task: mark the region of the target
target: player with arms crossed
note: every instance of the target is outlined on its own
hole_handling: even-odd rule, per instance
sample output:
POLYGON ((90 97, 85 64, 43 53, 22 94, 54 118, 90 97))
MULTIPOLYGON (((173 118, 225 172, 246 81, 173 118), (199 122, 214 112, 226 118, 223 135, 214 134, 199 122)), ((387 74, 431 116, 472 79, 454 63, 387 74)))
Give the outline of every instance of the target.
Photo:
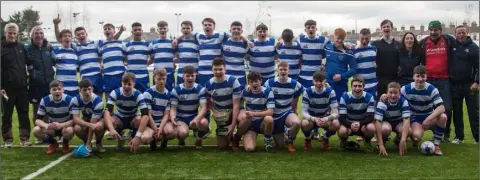
POLYGON ((335 134, 335 133, 340 127, 340 123, 338 120, 338 103, 336 99, 336 95, 334 90, 329 87, 326 87, 326 76, 324 72, 318 69, 313 75, 313 86, 306 88, 303 93, 302 108, 302 112, 303 120, 301 124, 302 126, 302 130, 305 136, 305 150, 310 151, 312 147, 311 142, 311 136, 312 129, 320 127, 325 129, 325 132, 323 136, 323 143, 322 147, 325 151, 330 149, 329 142, 329 137, 335 134))
POLYGON ((104 116, 108 128, 111 135, 118 140, 117 150, 122 150, 124 145, 125 141, 120 134, 124 129, 128 129, 133 130, 133 134, 130 135, 135 137, 130 142, 132 152, 136 152, 139 146, 141 139, 151 139, 148 133, 143 134, 145 129, 137 129, 142 124, 147 124, 150 119, 148 116, 148 108, 144 100, 142 93, 134 88, 135 84, 135 74, 126 72, 122 78, 122 87, 116 89, 110 93, 106 107, 106 110, 104 116), (114 106, 116 106, 116 111, 113 115, 114 106), (137 113, 140 108, 140 117, 137 113))
POLYGON ((196 77, 196 73, 195 66, 184 66, 182 77, 183 75, 184 82, 178 85, 172 90, 170 102, 171 103, 170 114, 170 119, 174 122, 176 122, 176 134, 179 141, 179 146, 185 146, 185 139, 188 137, 189 129, 194 130, 194 136, 196 137, 195 146, 199 150, 202 146, 202 138, 208 134, 209 130, 209 117, 206 117, 207 111, 207 101, 204 87, 202 85, 195 83, 196 77), (199 106, 201 110, 198 110, 199 106))
POLYGON ((72 98, 71 105, 71 113, 75 124, 74 129, 75 134, 85 143, 87 149, 92 150, 92 141, 93 135, 95 132, 96 140, 96 147, 98 152, 104 152, 105 150, 103 147, 102 141, 105 131, 105 123, 103 119, 104 104, 101 96, 97 95, 93 93, 94 88, 90 80, 86 79, 82 79, 79 83, 79 95, 72 98), (80 119, 80 113, 82 113, 82 119, 80 119))
POLYGON ((243 30, 242 24, 238 21, 233 21, 230 28, 231 37, 222 45, 223 49, 222 49, 226 64, 226 74, 230 75, 236 78, 239 82, 243 89, 246 84, 244 58, 248 51, 249 47, 253 47, 253 43, 252 43, 242 36, 243 30))
MULTIPOLYGON (((225 61, 221 58, 215 58, 212 63, 212 70, 215 76, 206 83, 205 87, 208 98, 208 105, 213 114, 213 117, 217 125, 216 129, 217 141, 217 146, 223 149, 228 147, 230 143, 230 139, 237 124, 237 120, 240 106, 241 90, 240 83, 233 76, 225 75, 225 61)), ((241 134, 237 133, 233 138, 232 145, 232 150, 238 149, 238 142, 241 138, 241 134)), ((239 131, 242 130, 246 131, 249 125, 242 121, 238 121, 239 127, 239 131)))
POLYGON ((278 76, 266 81, 264 85, 267 88, 271 88, 274 94, 275 104, 275 109, 273 115, 274 123, 274 127, 273 132, 275 143, 278 148, 284 147, 286 139, 288 146, 288 152, 295 152, 296 150, 293 144, 294 138, 295 140, 297 134, 300 129, 300 121, 297 114, 297 106, 298 98, 303 92, 303 88, 301 84, 295 80, 288 77, 289 71, 289 66, 288 62, 282 61, 278 64, 277 70, 278 76), (285 131, 287 127, 288 131, 285 131))
POLYGON ((133 39, 125 44, 125 50, 127 62, 127 72, 132 72, 135 76, 136 81, 135 84, 135 89, 136 89, 143 93, 149 88, 150 81, 149 74, 147 67, 149 63, 148 61, 148 57, 151 51, 149 49, 149 43, 142 39, 143 32, 142 28, 142 24, 136 22, 132 24, 132 31, 133 39))
POLYGON ((286 29, 282 32, 281 41, 277 42, 276 47, 276 52, 278 56, 279 61, 285 61, 289 63, 289 77, 295 80, 298 80, 298 76, 300 72, 300 66, 302 58, 302 49, 300 45, 300 43, 296 42, 293 41, 294 35, 292 30, 290 29, 286 29))
POLYGON ((39 139, 44 139, 50 144, 47 150, 47 155, 54 154, 59 145, 58 144, 54 137, 57 136, 63 136, 63 143, 62 152, 67 153, 70 151, 69 146, 69 141, 73 138, 74 134, 73 126, 74 124, 72 117, 70 113, 71 108, 70 104, 72 99, 72 97, 64 93, 63 84, 57 80, 53 80, 50 84, 50 95, 43 97, 40 103, 35 122, 36 126, 33 130, 33 135, 39 139), (49 122, 47 123, 43 121, 45 115, 47 116, 49 122))
POLYGON ((422 65, 419 65, 414 68, 413 82, 402 87, 401 92, 402 96, 406 98, 409 104, 411 113, 412 141, 413 139, 412 145, 416 147, 423 136, 425 131, 434 128, 434 133, 435 155, 441 156, 443 154, 439 146, 445 130, 447 118, 442 99, 437 88, 426 82, 427 77, 426 73, 427 73, 426 67, 422 65))
POLYGON ((168 23, 164 21, 159 21, 157 24, 159 35, 158 39, 151 42, 149 46, 149 50, 151 54, 151 59, 153 59, 154 64, 154 68, 157 69, 162 67, 166 69, 167 73, 166 81, 165 86, 167 90, 171 91, 175 85, 174 66, 174 56, 177 48, 172 45, 172 40, 167 39, 168 27, 168 23))
MULTIPOLYGON (((199 50, 199 46, 198 41, 197 41, 192 33, 193 29, 193 26, 191 21, 183 21, 181 24, 181 30, 183 38, 179 39, 178 40, 177 54, 178 64, 178 69, 177 74, 176 85, 182 84, 184 82, 183 75, 183 71, 184 67, 189 66, 193 66, 195 70, 198 69, 199 50)), ((195 82, 199 82, 197 77, 194 78, 198 81, 195 82)))
POLYGON ((244 145, 245 151, 249 152, 253 152, 255 150, 257 138, 257 134, 264 133, 264 147, 265 151, 269 152, 273 152, 272 137, 273 127, 273 112, 275 108, 275 102, 273 93, 270 88, 266 88, 261 85, 261 74, 258 72, 250 72, 248 75, 248 84, 249 88, 242 91, 242 103, 245 102, 245 109, 241 109, 239 115, 239 120, 249 124, 248 131, 244 135, 244 145))
POLYGON ((250 48, 249 52, 250 58, 249 66, 251 71, 260 72, 262 75, 262 83, 265 83, 267 80, 275 77, 275 59, 276 55, 275 44, 275 38, 268 38, 268 27, 262 23, 256 27, 256 33, 258 38, 252 41, 255 47, 250 48))
POLYGON ((392 82, 388 84, 387 92, 385 100, 381 99, 376 105, 375 118, 376 122, 375 123, 378 141, 378 145, 379 153, 383 155, 388 155, 385 148, 386 138, 390 136, 392 130, 397 133, 394 139, 395 144, 399 149, 400 155, 403 156, 406 151, 406 140, 409 135, 410 127, 410 112, 408 102, 405 98, 400 96, 400 84, 396 82, 392 82))
POLYGON ((339 107, 339 120, 341 124, 338 134, 340 141, 340 150, 344 150, 347 145, 347 141, 348 137, 354 135, 365 137, 364 146, 366 152, 373 152, 373 147, 371 143, 371 139, 375 135, 374 114, 375 107, 374 106, 374 99, 372 95, 364 91, 364 82, 363 78, 357 76, 352 79, 351 82, 352 91, 343 94, 340 100, 339 107))
POLYGON ((53 49, 52 57, 55 61, 56 74, 55 79, 60 81, 63 85, 64 93, 72 97, 77 95, 78 93, 77 69, 78 65, 78 59, 77 52, 72 48, 71 43, 72 34, 70 30, 65 29, 60 32, 61 40, 61 46, 53 49))

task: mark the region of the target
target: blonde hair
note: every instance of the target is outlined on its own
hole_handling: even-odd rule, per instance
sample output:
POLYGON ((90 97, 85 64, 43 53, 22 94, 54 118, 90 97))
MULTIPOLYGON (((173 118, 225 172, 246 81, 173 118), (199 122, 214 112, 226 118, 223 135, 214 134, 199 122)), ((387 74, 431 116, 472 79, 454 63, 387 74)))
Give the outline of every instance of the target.
POLYGON ((17 24, 13 23, 9 23, 5 25, 4 32, 7 32, 8 30, 9 29, 14 28, 18 34, 19 30, 19 28, 17 24))

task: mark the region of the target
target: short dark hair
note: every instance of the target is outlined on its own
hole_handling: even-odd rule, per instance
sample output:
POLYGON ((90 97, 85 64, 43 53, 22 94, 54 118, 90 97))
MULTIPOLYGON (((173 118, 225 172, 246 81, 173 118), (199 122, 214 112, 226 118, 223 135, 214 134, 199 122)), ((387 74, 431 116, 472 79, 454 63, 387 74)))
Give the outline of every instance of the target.
POLYGON ((264 31, 268 30, 268 27, 264 24, 263 23, 259 24, 256 28, 256 31, 261 30, 266 30, 264 31))
POLYGON ((154 70, 154 74, 155 78, 156 76, 160 76, 165 77, 167 74, 167 72, 165 68, 163 67, 159 67, 161 68, 157 68, 154 70))
POLYGON ((355 75, 351 81, 351 84, 350 84, 352 87, 354 82, 358 82, 362 83, 363 86, 364 84, 365 83, 363 78, 362 77, 357 75, 356 77, 355 75))
POLYGON ((76 35, 76 32, 81 31, 82 31, 82 30, 86 32, 85 28, 83 27, 78 27, 76 28, 75 28, 74 32, 76 35))
POLYGON ((360 34, 363 35, 370 35, 371 33, 369 29, 365 28, 364 28, 360 30, 360 34))
POLYGON ((251 71, 247 76, 247 80, 250 81, 261 81, 261 73, 253 71, 251 71))
POLYGON ((388 84, 388 88, 393 88, 400 89, 401 87, 401 85, 397 82, 391 82, 388 84))
POLYGON ((326 79, 326 75, 324 71, 320 70, 316 70, 318 71, 315 71, 313 75, 313 79, 316 80, 324 81, 326 79))
MULTIPOLYGON (((187 21, 182 21, 181 26, 184 25, 188 25, 193 28, 193 25, 191 21, 185 20, 187 21)), ((158 25, 158 24, 157 23, 157 25, 158 25)))
POLYGON ((194 66, 188 65, 189 66, 185 66, 183 69, 183 74, 194 74, 196 71, 194 66))
POLYGON ((422 75, 427 73, 427 70, 425 66, 421 65, 417 65, 414 69, 413 72, 414 74, 418 74, 422 75))
POLYGON ((214 25, 215 25, 215 21, 211 18, 205 18, 202 20, 202 24, 203 26, 204 22, 210 22, 214 25))
POLYGON ((165 21, 160 21, 157 23, 157 27, 163 27, 168 26, 168 23, 165 21))
POLYGON ((80 89, 85 88, 92 87, 92 83, 89 79, 85 78, 81 80, 78 84, 78 85, 80 89))
POLYGON ((63 83, 61 81, 57 80, 52 80, 54 81, 51 81, 50 85, 49 83, 49 88, 59 87, 63 87, 63 83))
POLYGON ((129 83, 127 82, 131 81, 135 82, 135 76, 134 74, 130 72, 126 72, 122 77, 122 82, 125 83, 129 83))
POLYGON ((111 27, 111 28, 115 29, 115 26, 114 25, 110 23, 106 23, 103 27, 103 28, 107 27, 111 27))
POLYGON ((316 27, 317 23, 317 22, 313 20, 309 19, 311 20, 307 20, 304 25, 306 28, 306 26, 310 26, 315 25, 316 27))
POLYGON ((63 37, 63 35, 67 34, 67 33, 72 35, 72 32, 71 31, 67 29, 63 29, 60 33, 60 37, 63 37))
POLYGON ((233 21, 231 24, 231 26, 239 26, 243 27, 242 23, 238 21, 233 21))
MULTIPOLYGON (((462 28, 466 28, 466 30, 469 30, 463 25, 459 25, 455 27, 455 34, 457 30, 457 29, 462 28)), ((467 31, 467 32, 468 32, 469 31, 467 31)))
POLYGON ((221 57, 215 57, 212 62, 212 66, 221 66, 219 65, 223 66, 226 66, 224 59, 221 57))
POLYGON ((283 30, 283 31, 281 36, 283 40, 287 42, 291 42, 293 40, 294 36, 293 31, 290 29, 287 29, 283 30))
POLYGON ((141 28, 142 24, 138 22, 134 22, 131 26, 133 29, 133 27, 137 27, 140 26, 141 28))
POLYGON ((389 23, 390 23, 390 24, 392 27, 393 29, 393 25, 392 21, 388 20, 389 19, 385 19, 381 22, 380 27, 381 27, 386 24, 389 23))

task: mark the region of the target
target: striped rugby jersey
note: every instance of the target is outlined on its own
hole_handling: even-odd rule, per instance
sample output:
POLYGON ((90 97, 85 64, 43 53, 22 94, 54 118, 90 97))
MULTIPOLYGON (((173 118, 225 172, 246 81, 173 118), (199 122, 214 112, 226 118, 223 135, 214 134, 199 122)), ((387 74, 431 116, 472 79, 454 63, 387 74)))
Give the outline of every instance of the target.
POLYGON ((83 97, 79 94, 74 97, 73 98, 71 102, 71 114, 74 115, 80 115, 80 111, 82 114, 82 119, 90 121, 91 120, 99 120, 103 118, 104 106, 104 104, 102 98, 92 93, 92 95, 90 101, 86 102, 84 101, 83 97))
POLYGON ((232 109, 233 107, 233 99, 237 99, 241 98, 241 88, 240 84, 237 79, 232 76, 226 75, 224 77, 224 81, 220 82, 216 81, 215 77, 211 78, 206 84, 205 86, 207 97, 211 97, 214 104, 215 109, 220 110, 228 109, 232 109))
POLYGON ((49 121, 49 123, 55 122, 62 123, 73 119, 72 118, 70 111, 71 111, 71 105, 72 97, 64 93, 59 101, 55 101, 52 95, 49 95, 42 98, 37 112, 38 115, 47 116, 49 121))
POLYGON ((205 88, 199 84, 195 83, 193 87, 189 89, 185 88, 183 84, 178 85, 172 90, 170 98, 170 102, 172 106, 176 106, 177 116, 184 120, 189 121, 194 119, 198 114, 198 109, 201 104, 207 104, 206 92, 205 88))
POLYGON ((351 91, 347 93, 344 93, 340 100, 339 107, 339 114, 341 115, 345 115, 347 116, 347 120, 351 122, 360 122, 365 120, 367 113, 374 113, 375 109, 374 104, 374 100, 373 95, 370 94, 364 91, 363 90, 362 96, 358 98, 353 95, 351 91))
POLYGON ((165 114, 164 113, 165 111, 170 109, 169 103, 170 97, 170 93, 165 87, 163 91, 164 92, 159 92, 156 88, 155 86, 152 86, 143 93, 144 99, 145 97, 145 102, 148 108, 148 109, 152 111, 152 117, 156 124, 159 125, 162 119, 165 114))
POLYGON ((323 88, 321 92, 318 92, 314 86, 305 89, 303 93, 302 106, 302 110, 304 111, 306 110, 310 116, 321 118, 330 115, 330 111, 334 108, 338 108, 338 103, 336 97, 335 91, 331 88, 323 88))

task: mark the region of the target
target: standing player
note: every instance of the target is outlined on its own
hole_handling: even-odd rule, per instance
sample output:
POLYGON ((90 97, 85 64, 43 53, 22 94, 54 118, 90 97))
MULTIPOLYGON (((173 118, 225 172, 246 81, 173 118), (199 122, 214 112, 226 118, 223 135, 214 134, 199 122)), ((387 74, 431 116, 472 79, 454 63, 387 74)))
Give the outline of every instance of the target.
POLYGON ((301 124, 302 126, 302 130, 305 136, 305 150, 310 151, 312 146, 311 145, 311 135, 312 129, 320 127, 324 128, 326 132, 324 133, 323 138, 323 144, 322 146, 324 150, 330 150, 329 141, 329 137, 335 134, 335 132, 339 129, 340 125, 338 118, 338 103, 337 103, 335 91, 329 87, 325 87, 325 72, 318 70, 313 75, 313 82, 314 86, 309 87, 305 89, 303 93, 302 108, 302 112, 303 120, 301 124))
POLYGON ((325 67, 327 76, 327 83, 330 85, 337 95, 337 101, 339 101, 343 94, 348 91, 348 87, 347 83, 349 78, 356 74, 357 70, 357 65, 353 56, 353 52, 345 48, 344 44, 344 40, 346 36, 346 32, 341 28, 337 28, 334 32, 334 44, 328 44, 325 49, 326 55, 326 63, 325 67))
MULTIPOLYGON (((212 63, 212 70, 215 76, 206 83, 205 87, 208 98, 208 105, 214 116, 214 119, 217 125, 216 131, 217 139, 217 146, 223 149, 228 147, 230 142, 230 137, 232 136, 235 126, 237 123, 237 118, 239 113, 241 89, 239 82, 233 76, 225 75, 225 61, 221 58, 215 58, 212 63)), ((238 142, 241 138, 241 134, 237 134, 233 137, 232 148, 234 151, 238 146, 238 142)), ((242 121, 238 121, 238 129, 241 130, 248 128, 248 124, 242 121)))
POLYGON ((339 120, 341 124, 338 134, 340 141, 341 139, 339 148, 343 151, 346 147, 348 137, 354 135, 365 137, 364 146, 366 152, 373 152, 373 147, 371 143, 371 138, 375 135, 374 114, 375 107, 374 106, 374 99, 372 95, 364 91, 364 80, 360 77, 354 77, 351 81, 352 92, 344 93, 341 97, 339 107, 339 120))
POLYGON ((360 32, 361 37, 360 38, 360 46, 353 50, 354 56, 356 60, 357 66, 357 75, 361 77, 365 80, 365 91, 373 95, 375 100, 376 100, 377 83, 378 84, 376 77, 376 66, 375 62, 376 58, 376 47, 369 45, 371 37, 371 33, 369 29, 363 28, 360 32))
POLYGON ((226 74, 230 75, 236 78, 239 82, 243 89, 246 84, 245 71, 244 58, 249 49, 249 45, 252 46, 254 44, 249 41, 243 36, 242 37, 243 30, 242 24, 238 21, 234 21, 231 25, 230 32, 232 36, 222 45, 223 49, 223 54, 225 59, 226 67, 226 74))
POLYGON ((194 66, 184 66, 182 77, 185 81, 174 88, 171 93, 171 98, 170 119, 176 123, 176 132, 179 142, 179 146, 185 146, 185 139, 188 137, 189 129, 194 130, 194 136, 196 137, 195 146, 198 149, 202 147, 202 138, 208 134, 209 130, 209 117, 206 116, 208 110, 207 107, 207 100, 205 92, 205 88, 201 85, 195 83, 196 77, 196 71, 194 66), (198 110, 199 106, 201 110, 198 110))
POLYGON ((270 88, 266 88, 261 85, 261 74, 257 72, 250 72, 248 75, 248 81, 249 89, 244 89, 241 94, 242 98, 242 103, 245 102, 245 109, 240 109, 239 120, 241 121, 248 122, 250 126, 244 136, 244 145, 245 151, 249 152, 253 152, 255 150, 257 138, 257 134, 261 133, 264 134, 264 147, 265 151, 269 152, 273 152, 272 138, 272 134, 274 126, 273 121, 273 114, 275 107, 275 102, 273 93, 270 88))
POLYGON ((376 122, 375 123, 378 141, 378 146, 380 153, 384 155, 388 155, 385 149, 386 138, 383 137, 389 137, 392 130, 396 132, 396 136, 394 140, 395 145, 399 148, 400 155, 403 155, 406 151, 406 140, 409 134, 410 128, 410 112, 408 102, 405 98, 400 96, 400 85, 396 82, 392 82, 388 84, 387 95, 387 99, 385 100, 381 99, 376 106, 375 117, 376 122))
POLYGON ((161 148, 166 148, 168 140, 172 140, 176 137, 175 130, 175 122, 170 122, 169 113, 170 108, 169 105, 170 95, 169 91, 165 89, 165 85, 167 74, 166 69, 162 67, 154 70, 154 74, 155 86, 152 87, 146 90, 144 94, 145 101, 148 107, 149 111, 149 119, 148 123, 144 123, 140 124, 139 130, 143 129, 144 137, 152 137, 149 139, 141 139, 142 143, 150 143, 151 149, 154 150, 156 149, 156 140, 162 140, 161 148))
POLYGON ((412 128, 412 138, 413 140, 412 145, 416 147, 422 138, 425 130, 428 130, 434 127, 434 134, 435 154, 438 155, 444 155, 443 154, 439 146, 445 131, 447 117, 445 113, 445 108, 441 97, 437 88, 426 82, 427 76, 427 71, 426 67, 422 65, 419 65, 414 68, 413 82, 402 87, 401 92, 402 96, 406 98, 409 104, 412 115, 411 114, 412 128))
POLYGON ((262 74, 262 83, 265 83, 267 80, 275 77, 275 57, 276 53, 275 48, 275 38, 268 38, 268 27, 262 23, 256 27, 257 39, 253 40, 252 41, 254 45, 249 51, 250 59, 249 67, 250 66, 250 71, 259 72, 262 74))
POLYGON ((142 39, 143 32, 141 23, 136 22, 132 24, 132 30, 133 40, 125 44, 125 50, 127 62, 127 72, 130 72, 134 74, 136 80, 135 85, 135 89, 136 89, 143 93, 151 86, 149 86, 150 82, 149 73, 147 69, 148 63, 148 55, 150 54, 149 47, 149 43, 142 39))
POLYGON ((275 77, 266 81, 264 85, 267 88, 271 88, 274 94, 275 102, 275 109, 273 114, 274 124, 273 134, 277 148, 284 147, 285 143, 285 139, 287 140, 288 148, 289 152, 296 152, 293 142, 300 128, 300 121, 297 114, 297 107, 298 97, 303 93, 303 89, 302 85, 295 80, 288 77, 289 66, 287 62, 281 61, 278 65, 277 69, 278 77, 275 77), (288 129, 285 133, 285 126, 288 129), (287 138, 283 137, 284 132, 286 137, 287 138))
MULTIPOLYGON (((193 66, 195 70, 198 69, 199 50, 199 46, 198 41, 194 38, 196 37, 192 34, 193 28, 193 26, 191 21, 183 21, 181 24, 181 30, 183 38, 182 39, 178 39, 178 47, 177 47, 179 63, 178 64, 178 70, 177 74, 176 85, 182 84, 184 82, 183 75, 183 71, 184 67, 189 66, 193 66)), ((198 80, 196 76, 195 78, 197 80, 198 80)))
POLYGON ((277 43, 276 50, 278 57, 279 61, 284 61, 288 62, 289 66, 289 77, 295 80, 298 80, 298 76, 300 72, 300 66, 302 58, 302 49, 299 42, 293 42, 294 34, 293 36, 293 31, 289 29, 285 29, 282 33, 282 37, 281 37, 283 41, 281 43, 277 43))
POLYGON ((92 150, 92 139, 94 132, 96 137, 96 146, 98 151, 104 152, 102 141, 105 131, 105 123, 103 120, 103 115, 104 105, 101 97, 93 93, 94 88, 91 82, 87 79, 82 79, 79 83, 79 94, 72 99, 71 104, 71 113, 73 117, 74 127, 74 131, 77 136, 83 141, 89 150, 92 150), (82 119, 80 119, 80 113, 82 113, 82 119))
POLYGON ((171 91, 175 85, 174 66, 174 62, 173 60, 175 52, 175 48, 172 45, 172 40, 167 39, 168 27, 168 23, 164 21, 159 21, 157 24, 159 35, 159 39, 156 40, 150 43, 149 48, 151 52, 151 58, 154 62, 154 68, 157 69, 162 67, 166 69, 167 73, 167 77, 166 81, 165 86, 167 90, 171 91))
POLYGON ((78 65, 78 57, 75 50, 71 46, 71 42, 72 34, 70 30, 65 29, 60 32, 61 40, 61 46, 53 49, 52 57, 55 61, 56 73, 56 80, 62 82, 65 93, 70 96, 76 96, 78 93, 77 69, 78 65))
POLYGON ((122 150, 124 145, 125 141, 118 133, 120 133, 125 129, 129 129, 135 132, 130 135, 135 137, 130 141, 131 145, 131 151, 136 152, 137 148, 140 143, 140 139, 150 139, 152 138, 147 136, 146 137, 147 133, 143 134, 143 129, 138 129, 139 125, 143 123, 147 124, 149 120, 148 113, 148 108, 145 103, 143 95, 138 90, 134 89, 135 83, 135 75, 132 73, 125 73, 122 78, 122 87, 114 90, 110 93, 106 107, 106 112, 105 110, 104 117, 108 128, 111 135, 118 140, 117 150, 122 150), (112 116, 114 105, 116 107, 116 111, 112 116), (141 116, 137 115, 138 109, 140 109, 141 116))
POLYGON ((39 139, 46 139, 49 144, 50 144, 47 150, 47 155, 54 154, 59 145, 58 144, 54 137, 57 136, 63 136, 63 143, 62 152, 67 153, 70 151, 69 146, 69 141, 74 137, 73 124, 72 117, 70 113, 70 105, 72 97, 64 93, 63 84, 57 80, 53 80, 50 84, 50 95, 43 97, 40 103, 35 122, 36 126, 33 130, 33 134, 39 139), (48 123, 43 122, 44 116, 48 116, 48 123))

